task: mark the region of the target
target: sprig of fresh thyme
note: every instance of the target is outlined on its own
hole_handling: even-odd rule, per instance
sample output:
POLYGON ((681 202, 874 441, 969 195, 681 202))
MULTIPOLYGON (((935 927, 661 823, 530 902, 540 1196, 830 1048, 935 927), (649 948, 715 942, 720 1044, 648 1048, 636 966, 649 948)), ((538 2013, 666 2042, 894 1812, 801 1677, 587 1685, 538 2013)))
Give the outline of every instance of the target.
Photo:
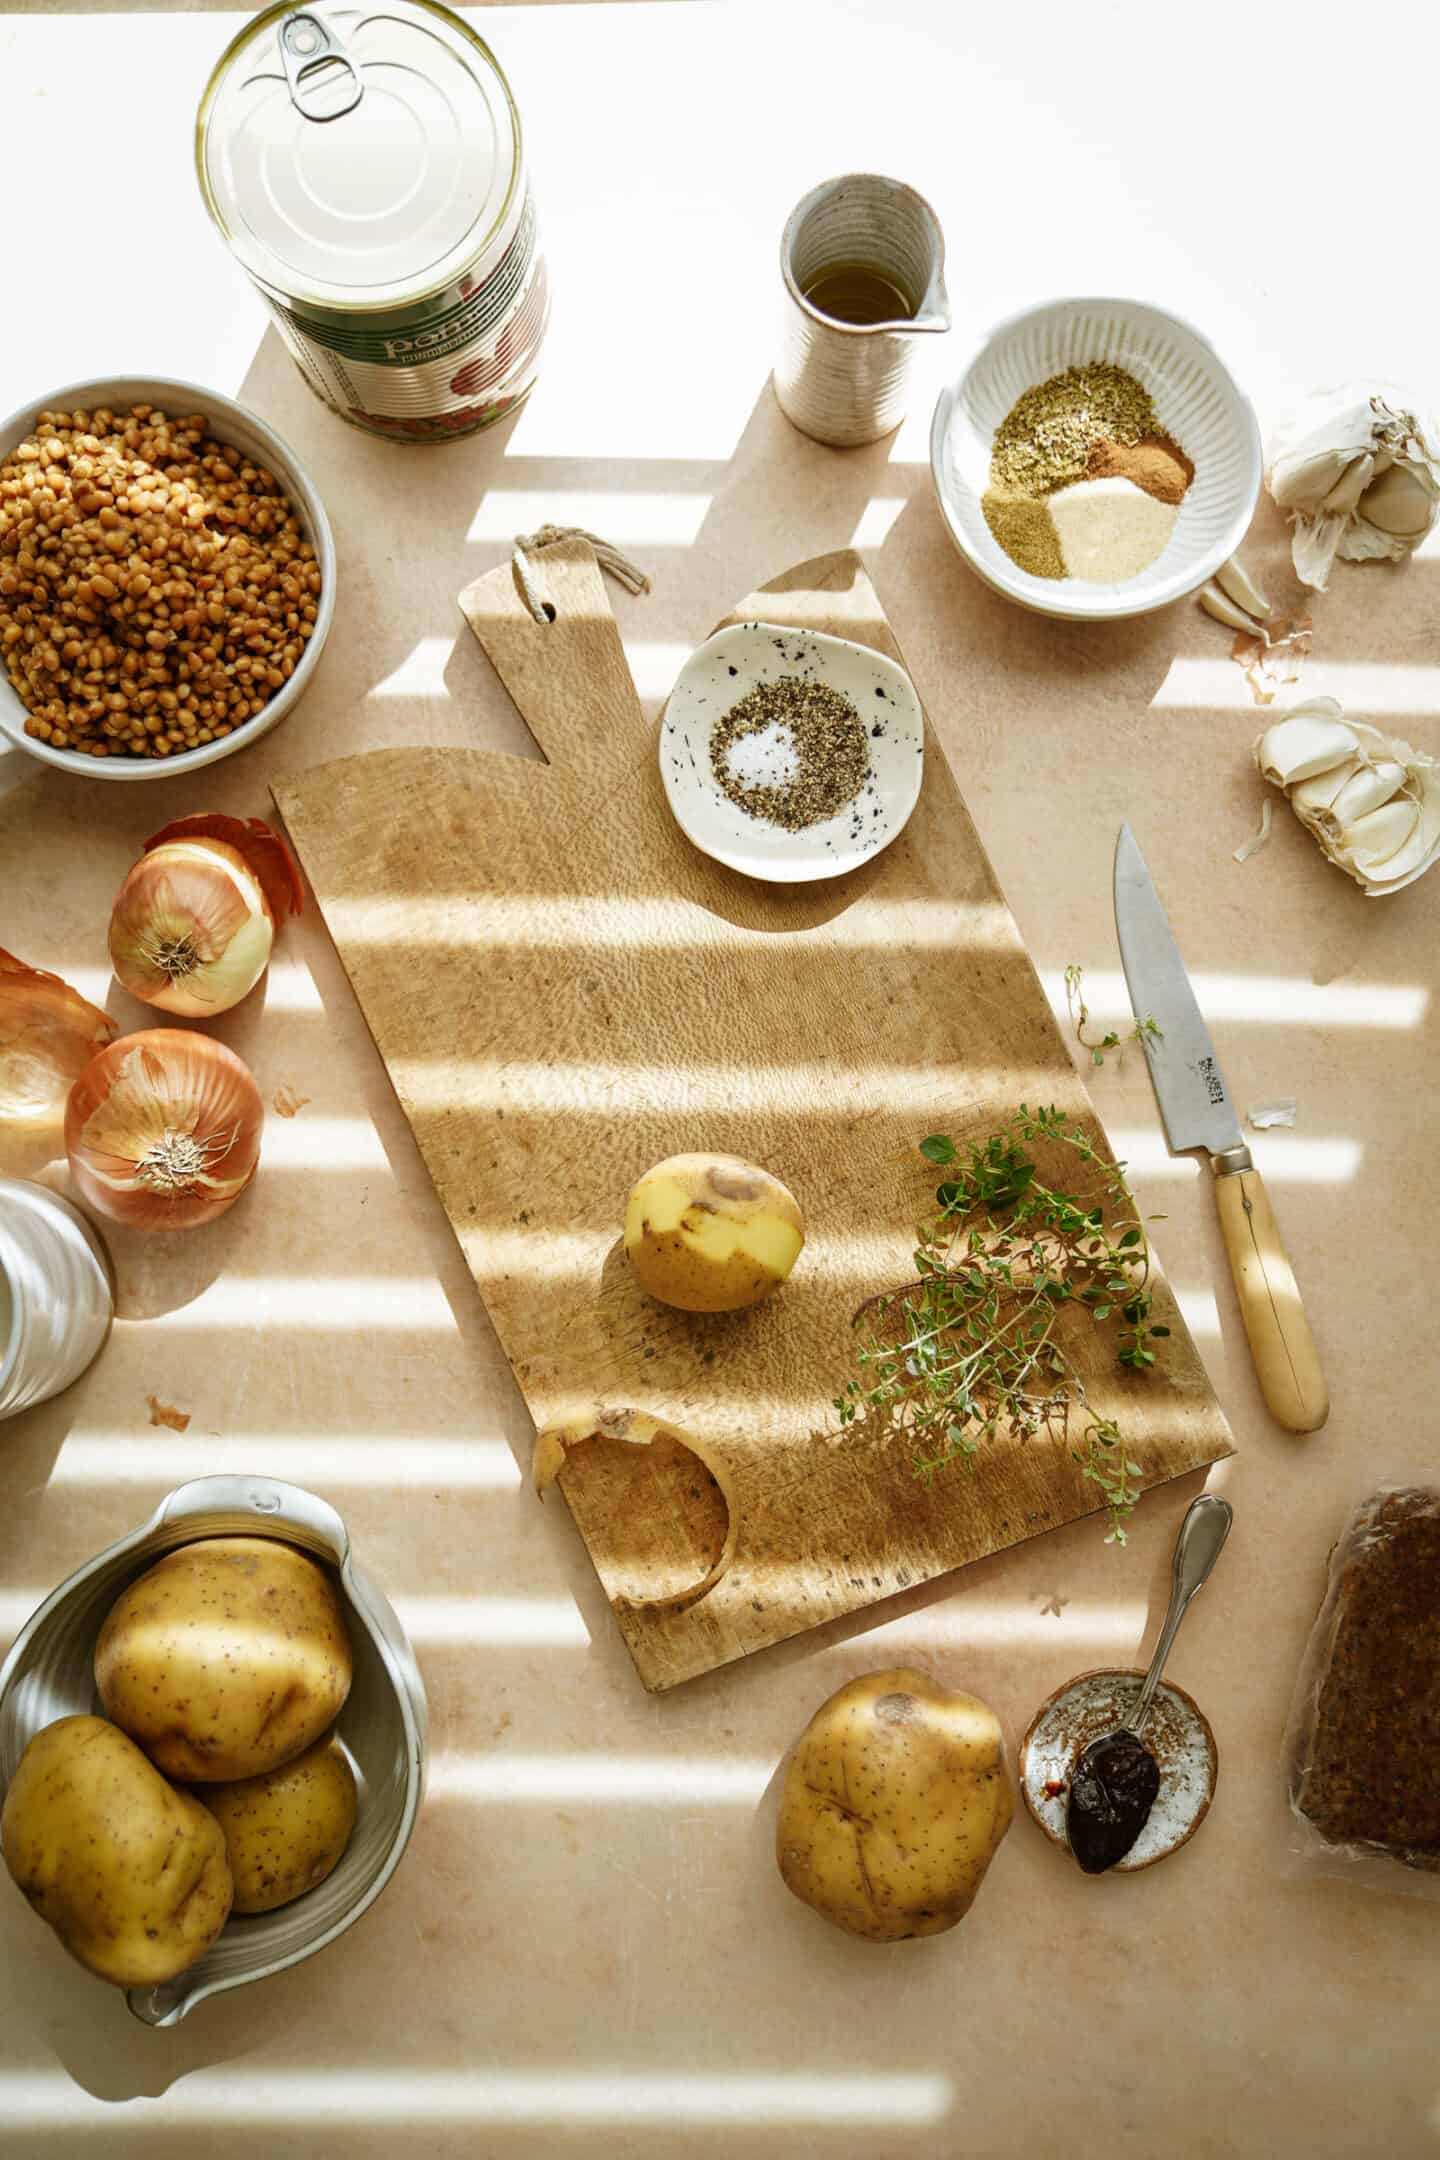
POLYGON ((1003 1432, 1069 1434, 1072 1411, 1083 1421, 1073 1457, 1103 1496, 1109 1522, 1107 1542, 1124 1543, 1142 1469, 1131 1459, 1118 1424, 1091 1408, 1081 1375, 1056 1328, 1066 1306, 1118 1328, 1117 1361, 1137 1373, 1154 1367, 1153 1342, 1171 1332, 1152 1320, 1149 1235, 1119 1167, 1098 1156, 1087 1133, 1055 1109, 1021 1106, 1003 1130, 962 1148, 945 1135, 932 1135, 919 1145, 925 1160, 952 1173, 936 1188, 937 1217, 919 1232, 914 1280, 868 1298, 854 1316, 862 1377, 851 1379, 834 1404, 843 1425, 872 1416, 903 1430, 914 1446, 916 1474, 927 1480, 957 1460, 969 1465, 983 1443, 1003 1432), (1064 1145, 1089 1176, 1093 1192, 1079 1197, 1039 1181, 1033 1143, 1064 1145))
POLYGON ((1073 963, 1066 967, 1064 976, 1067 1004, 1077 1040, 1090 1051, 1093 1065, 1097 1067, 1103 1066, 1107 1052, 1118 1048, 1122 1051, 1128 1041, 1144 1042, 1146 1037, 1160 1038, 1162 1032, 1152 1015, 1133 1022, 1123 1041, 1119 1034, 1111 1029, 1098 1039, 1087 1037, 1085 1030, 1090 1020, 1090 1013, 1083 996, 1082 986, 1084 969, 1073 963))

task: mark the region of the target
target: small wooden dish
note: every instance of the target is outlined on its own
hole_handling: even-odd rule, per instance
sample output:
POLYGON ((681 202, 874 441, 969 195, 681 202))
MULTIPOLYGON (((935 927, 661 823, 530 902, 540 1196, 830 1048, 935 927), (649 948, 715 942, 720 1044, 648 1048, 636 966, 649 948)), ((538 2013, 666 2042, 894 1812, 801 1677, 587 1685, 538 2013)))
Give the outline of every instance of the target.
MULTIPOLYGON (((1020 1789, 1030 1814, 1053 1843, 1069 1852, 1066 1818, 1069 1774, 1083 1749, 1101 1734, 1122 1727, 1144 1677, 1144 1670, 1106 1668, 1085 1672, 1055 1692, 1037 1712, 1024 1737, 1020 1754, 1020 1789)), ((1156 1693, 1143 1738, 1160 1766, 1160 1790, 1141 1835, 1113 1872, 1138 1872, 1177 1851, 1193 1836, 1211 1807, 1218 1775, 1218 1748, 1208 1720, 1185 1691, 1163 1680, 1156 1693)))
POLYGON ((773 882, 807 882, 844 874, 875 856, 900 833, 918 801, 923 774, 924 718, 917 691, 905 670, 878 651, 835 636, 758 621, 723 627, 696 649, 680 673, 662 716, 659 737, 660 770, 671 810, 688 839, 712 858, 747 875, 773 882), (712 732, 720 720, 752 689, 788 676, 821 682, 849 699, 861 715, 869 741, 870 775, 854 800, 834 816, 796 831, 753 816, 728 798, 713 774, 710 750, 712 732))

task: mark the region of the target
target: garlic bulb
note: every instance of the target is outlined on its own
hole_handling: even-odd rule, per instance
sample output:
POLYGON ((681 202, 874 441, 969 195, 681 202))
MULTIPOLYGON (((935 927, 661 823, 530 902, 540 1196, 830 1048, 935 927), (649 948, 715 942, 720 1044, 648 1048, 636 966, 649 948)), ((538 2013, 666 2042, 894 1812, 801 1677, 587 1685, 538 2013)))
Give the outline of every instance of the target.
POLYGON ((1440 763, 1366 724, 1346 720, 1336 699, 1320 696, 1291 709, 1264 732, 1256 744, 1256 760, 1265 779, 1285 791, 1296 816, 1313 833, 1326 855, 1374 897, 1394 892, 1418 878, 1440 856, 1440 763))
POLYGON ((1293 522, 1292 551, 1296 572, 1304 584, 1324 590, 1336 553, 1347 560, 1402 559, 1420 543, 1440 516, 1440 432, 1419 418, 1405 394, 1388 386, 1349 384, 1313 394, 1270 442, 1267 478, 1272 497, 1293 522))

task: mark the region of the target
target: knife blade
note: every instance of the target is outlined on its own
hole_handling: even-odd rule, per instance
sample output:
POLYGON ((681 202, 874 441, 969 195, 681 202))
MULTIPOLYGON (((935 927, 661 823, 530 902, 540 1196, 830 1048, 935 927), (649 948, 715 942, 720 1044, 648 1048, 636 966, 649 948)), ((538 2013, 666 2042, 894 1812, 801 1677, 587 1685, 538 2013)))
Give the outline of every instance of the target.
POLYGON ((1167 917, 1129 823, 1121 826, 1114 861, 1114 908, 1122 965, 1171 1151, 1203 1147, 1210 1157, 1222 1232, 1256 1372, 1268 1408, 1282 1426, 1299 1433, 1319 1429, 1328 1415, 1328 1394, 1299 1290, 1262 1182, 1243 1139, 1234 1105, 1167 917))
POLYGON ((1153 1018, 1160 1033, 1142 1032, 1142 1040, 1170 1147, 1175 1152, 1202 1146, 1213 1155, 1243 1145, 1238 1119, 1208 1031, 1191 988, 1185 966, 1143 856, 1127 823, 1121 826, 1114 860, 1114 910, 1122 964, 1136 1018, 1153 1018))

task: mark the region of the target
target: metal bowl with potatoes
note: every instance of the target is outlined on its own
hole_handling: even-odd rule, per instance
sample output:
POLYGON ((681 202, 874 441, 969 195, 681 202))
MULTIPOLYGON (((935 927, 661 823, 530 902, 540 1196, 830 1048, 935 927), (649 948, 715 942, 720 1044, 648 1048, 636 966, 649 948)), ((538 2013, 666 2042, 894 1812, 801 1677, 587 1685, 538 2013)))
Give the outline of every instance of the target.
POLYGON ((30 1741, 60 1718, 99 1715, 94 1654, 106 1618, 124 1591, 165 1556, 208 1539, 247 1537, 280 1541, 317 1561, 336 1596, 350 1642, 353 1676, 335 1725, 336 1738, 354 1774, 357 1803, 353 1830, 338 1862, 319 1884, 274 1910, 234 1913, 199 1959, 165 1982, 125 1989, 127 2007, 147 2026, 173 2026, 204 1998, 283 1971, 336 1940, 378 1898, 403 1857, 420 1806, 426 1753, 427 1704, 419 1669, 405 1631, 389 1603, 355 1560, 344 1521, 328 1503, 302 1489, 261 1476, 213 1476, 184 1484, 162 1501, 148 1521, 78 1569, 28 1619, 0 1669, 0 1800, 11 1785, 30 1741))

